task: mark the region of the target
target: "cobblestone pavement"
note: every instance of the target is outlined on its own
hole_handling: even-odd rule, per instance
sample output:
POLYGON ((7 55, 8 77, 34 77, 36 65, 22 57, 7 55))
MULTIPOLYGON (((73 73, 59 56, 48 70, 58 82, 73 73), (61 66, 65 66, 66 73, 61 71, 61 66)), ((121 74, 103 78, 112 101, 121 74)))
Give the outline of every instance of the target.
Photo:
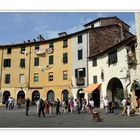
POLYGON ((6 110, 5 107, 0 107, 0 128, 140 128, 140 115, 134 115, 129 117, 127 116, 122 116, 120 112, 116 114, 113 115, 105 114, 103 109, 97 109, 100 113, 100 115, 103 120, 100 122, 93 121, 92 118, 91 114, 85 113, 78 114, 68 113, 60 115, 53 114, 52 116, 48 115, 46 115, 46 119, 45 117, 44 119, 42 115, 41 118, 38 117, 36 113, 36 108, 35 106, 30 108, 29 116, 25 116, 25 109, 23 108, 18 109, 16 108, 13 110, 6 110))

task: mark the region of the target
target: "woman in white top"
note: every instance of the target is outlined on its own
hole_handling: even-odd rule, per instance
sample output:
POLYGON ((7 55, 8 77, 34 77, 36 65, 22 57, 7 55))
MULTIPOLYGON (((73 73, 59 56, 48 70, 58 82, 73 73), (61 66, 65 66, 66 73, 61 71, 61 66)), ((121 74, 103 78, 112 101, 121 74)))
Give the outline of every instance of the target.
POLYGON ((36 103, 37 107, 36 113, 38 114, 39 113, 39 109, 40 101, 39 99, 36 103))

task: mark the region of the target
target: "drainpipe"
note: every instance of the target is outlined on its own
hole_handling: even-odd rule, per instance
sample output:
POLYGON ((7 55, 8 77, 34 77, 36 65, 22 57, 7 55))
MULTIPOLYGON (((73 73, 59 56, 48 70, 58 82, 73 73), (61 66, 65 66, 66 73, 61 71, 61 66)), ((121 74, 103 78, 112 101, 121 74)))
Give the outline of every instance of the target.
MULTIPOLYGON (((87 87, 89 84, 89 77, 88 76, 89 72, 88 69, 89 71, 88 66, 88 61, 89 49, 89 32, 87 30, 87 87)), ((86 102, 89 102, 89 94, 87 95, 87 99, 88 101, 86 102)))
POLYGON ((89 41, 88 30, 87 32, 87 85, 89 85, 88 70, 88 56, 89 52, 88 54, 89 48, 88 50, 89 44, 88 39, 89 41))
POLYGON ((29 56, 29 70, 28 83, 29 81, 28 86, 28 91, 30 87, 30 75, 31 63, 31 47, 30 45, 29 56))
MULTIPOLYGON (((0 79, 1 77, 0 82, 0 92, 3 93, 1 92, 2 84, 2 74, 3 70, 2 72, 3 64, 3 49, 2 47, 2 51, 1 64, 1 75, 0 79)), ((3 98, 2 100, 2 94, 1 96, 1 104, 3 101, 2 102, 3 98)))
POLYGON ((126 86, 126 94, 128 97, 128 87, 131 83, 130 70, 128 67, 127 75, 129 82, 126 86))
POLYGON ((2 51, 1 64, 1 73, 0 86, 0 90, 1 92, 2 84, 2 73, 3 61, 3 49, 2 47, 2 51))

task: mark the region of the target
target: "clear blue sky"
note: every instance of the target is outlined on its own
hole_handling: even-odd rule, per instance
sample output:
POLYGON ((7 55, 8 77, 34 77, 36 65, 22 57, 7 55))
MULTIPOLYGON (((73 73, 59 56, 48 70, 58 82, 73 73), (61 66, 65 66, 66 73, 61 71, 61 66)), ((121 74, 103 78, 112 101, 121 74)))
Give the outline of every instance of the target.
POLYGON ((35 38, 40 34, 46 39, 57 37, 57 33, 65 31, 65 32, 70 33, 83 29, 83 25, 97 18, 102 17, 112 16, 116 16, 131 26, 131 27, 130 31, 134 33, 135 35, 135 24, 134 13, 132 12, 125 12, 121 13, 119 12, 115 13, 111 12, 100 12, 102 13, 96 12, 0 12, 0 44, 20 43, 24 41, 31 40, 35 38))

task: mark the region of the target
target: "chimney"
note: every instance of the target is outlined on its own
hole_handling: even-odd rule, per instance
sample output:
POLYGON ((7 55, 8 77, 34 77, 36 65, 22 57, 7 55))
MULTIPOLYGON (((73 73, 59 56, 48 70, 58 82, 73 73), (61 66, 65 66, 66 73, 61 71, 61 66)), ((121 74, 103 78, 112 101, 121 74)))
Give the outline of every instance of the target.
POLYGON ((36 41, 36 39, 32 39, 34 40, 35 43, 36 41))
POLYGON ((40 40, 38 41, 44 41, 45 40, 43 36, 42 35, 38 35, 40 36, 36 38, 40 40))
POLYGON ((30 43, 30 40, 28 40, 28 43, 30 43))
POLYGON ((67 35, 67 33, 65 32, 60 32, 62 33, 58 33, 59 37, 62 37, 67 35))

